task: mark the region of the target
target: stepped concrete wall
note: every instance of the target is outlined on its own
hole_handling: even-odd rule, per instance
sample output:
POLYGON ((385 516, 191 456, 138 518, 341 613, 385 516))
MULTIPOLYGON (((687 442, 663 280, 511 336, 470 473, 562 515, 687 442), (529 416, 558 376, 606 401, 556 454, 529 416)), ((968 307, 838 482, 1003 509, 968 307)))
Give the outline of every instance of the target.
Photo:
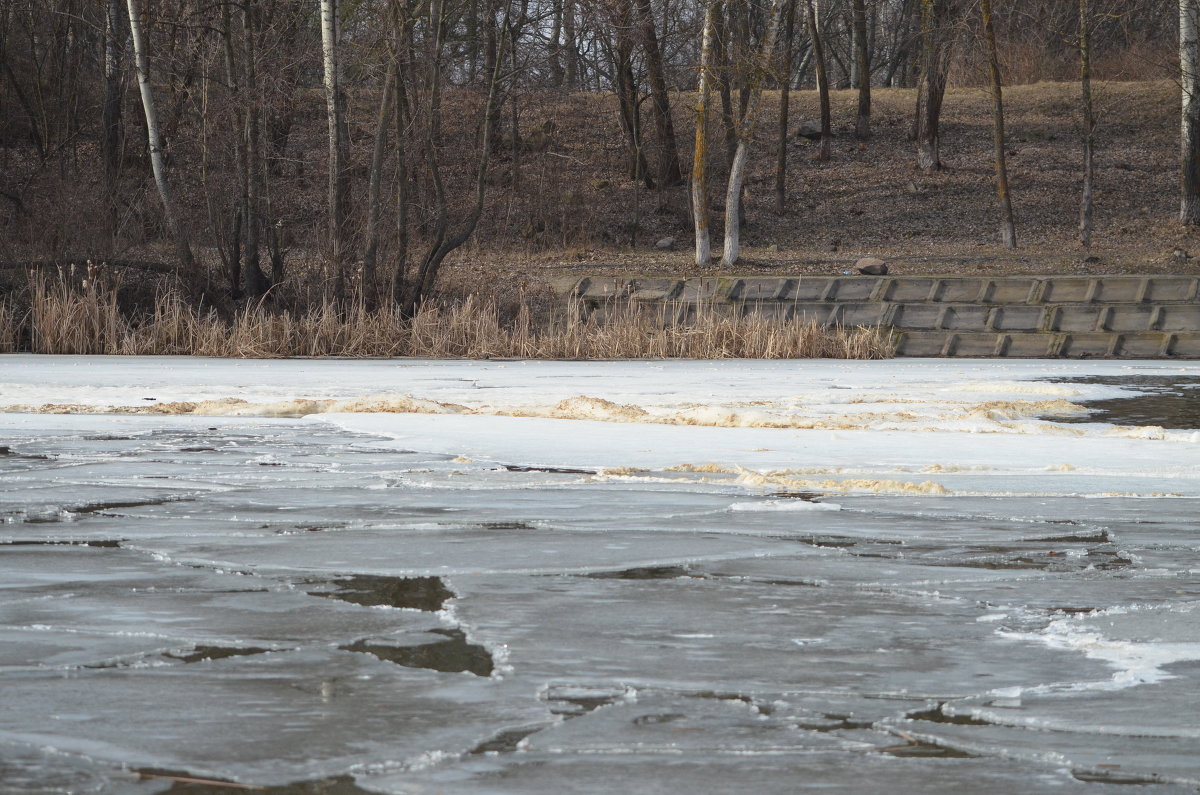
POLYGON ((887 327, 897 333, 897 355, 931 357, 1122 358, 1200 358, 1200 277, 1159 275, 1007 277, 846 276, 651 278, 586 277, 572 284, 566 295, 587 313, 603 313, 628 303, 684 320, 702 308, 726 314, 764 313, 779 318, 809 319, 825 327, 887 327))

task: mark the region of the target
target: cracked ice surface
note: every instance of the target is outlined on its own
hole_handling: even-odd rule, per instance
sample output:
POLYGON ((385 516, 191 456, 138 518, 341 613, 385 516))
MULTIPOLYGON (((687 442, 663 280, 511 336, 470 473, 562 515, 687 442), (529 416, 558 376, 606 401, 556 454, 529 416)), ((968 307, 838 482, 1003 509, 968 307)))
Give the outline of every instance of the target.
POLYGON ((1184 404, 1200 399, 1197 364, 1137 362, 705 362, 243 361, 9 355, 0 358, 0 778, 4 792, 168 792, 184 778, 222 780, 284 792, 792 792, 805 787, 868 792, 1196 791, 1200 726, 1192 706, 1200 697, 1200 431, 1171 417, 1133 425, 1087 413, 1093 401, 1137 396, 1149 378, 1184 404))

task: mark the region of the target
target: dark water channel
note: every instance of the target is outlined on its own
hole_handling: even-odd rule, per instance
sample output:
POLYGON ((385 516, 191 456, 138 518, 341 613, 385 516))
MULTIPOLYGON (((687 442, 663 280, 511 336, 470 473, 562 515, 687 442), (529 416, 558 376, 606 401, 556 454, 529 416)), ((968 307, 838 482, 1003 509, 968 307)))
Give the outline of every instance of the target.
POLYGON ((1126 397, 1080 402, 1084 406, 1091 410, 1089 414, 1072 417, 1055 417, 1056 421, 1077 423, 1102 422, 1119 425, 1156 426, 1177 430, 1200 430, 1200 377, 1182 376, 1123 376, 1119 377, 1093 377, 1069 380, 1064 383, 1111 386, 1139 389, 1143 394, 1126 397))

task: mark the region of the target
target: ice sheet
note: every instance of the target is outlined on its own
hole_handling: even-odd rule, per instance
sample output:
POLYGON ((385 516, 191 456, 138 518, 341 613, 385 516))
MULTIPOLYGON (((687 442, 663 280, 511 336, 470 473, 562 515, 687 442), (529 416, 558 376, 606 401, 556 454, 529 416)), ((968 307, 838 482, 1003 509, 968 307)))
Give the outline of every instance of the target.
POLYGON ((1055 421, 1089 400, 1138 394, 1137 384, 1076 382, 1091 376, 1200 376, 1197 364, 1086 362, 611 362, 233 361, 226 360, 0 356, 0 405, 25 409, 0 414, 0 773, 6 792, 164 792, 182 777, 223 779, 276 791, 425 792, 795 791, 798 781, 842 791, 951 792, 1194 791, 1200 784, 1195 716, 1200 650, 1195 604, 1200 594, 1200 439, 1195 431, 1055 421))

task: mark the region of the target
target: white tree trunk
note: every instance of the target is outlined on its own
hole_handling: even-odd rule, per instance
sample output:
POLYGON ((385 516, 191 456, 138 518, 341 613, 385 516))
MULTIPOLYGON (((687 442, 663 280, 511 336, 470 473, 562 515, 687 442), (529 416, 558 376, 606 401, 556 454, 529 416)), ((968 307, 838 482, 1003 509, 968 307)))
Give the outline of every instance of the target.
POLYGON ((344 275, 346 207, 347 200, 344 175, 346 166, 343 142, 343 101, 341 96, 340 69, 338 58, 338 39, 337 0, 320 0, 324 80, 327 110, 329 164, 328 191, 331 255, 336 274, 338 292, 341 293, 344 275))
POLYGON ((149 153, 154 177, 168 226, 174 239, 180 264, 186 269, 191 270, 195 264, 186 232, 180 222, 168 183, 156 110, 150 82, 149 65, 138 0, 126 0, 137 75, 147 128, 149 153))
POLYGON ((770 67, 783 8, 785 0, 773 0, 754 72, 750 80, 751 97, 737 130, 738 141, 731 167, 726 196, 724 253, 721 264, 723 268, 732 267, 738 260, 740 253, 740 199, 750 143, 761 102, 762 83, 770 67))
POLYGON ((1181 124, 1181 195, 1180 222, 1190 225, 1200 224, 1200 0, 1179 0, 1180 28, 1179 50, 1181 70, 1182 101, 1181 124))
POLYGON ((721 0, 707 0, 703 28, 696 108, 694 160, 692 178, 692 200, 695 235, 695 262, 698 267, 708 267, 711 263, 711 248, 708 219, 706 172, 707 148, 707 107, 715 25, 716 5, 721 0))

